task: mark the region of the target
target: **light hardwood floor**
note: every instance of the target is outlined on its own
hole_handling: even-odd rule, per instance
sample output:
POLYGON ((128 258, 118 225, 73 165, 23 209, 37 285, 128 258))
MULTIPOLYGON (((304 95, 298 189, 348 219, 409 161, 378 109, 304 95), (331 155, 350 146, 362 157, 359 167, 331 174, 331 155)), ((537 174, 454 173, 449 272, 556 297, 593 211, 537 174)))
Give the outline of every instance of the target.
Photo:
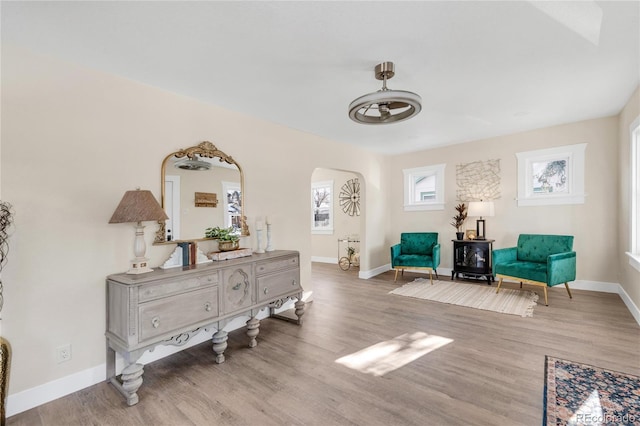
POLYGON ((336 265, 313 264, 314 302, 308 306, 302 326, 274 319, 262 320, 257 348, 249 349, 244 329, 231 332, 224 365, 216 365, 210 344, 205 343, 145 366, 144 384, 139 392, 140 403, 130 408, 112 386, 102 383, 9 418, 7 425, 415 425, 540 425, 543 413, 544 357, 549 355, 640 375, 640 329, 618 295, 575 290, 571 301, 562 285, 549 290, 549 307, 538 304, 531 319, 391 295, 390 290, 423 275, 408 272, 394 284, 391 271, 366 281, 359 280, 355 269, 343 273, 336 265), (404 366, 379 377, 357 371, 336 363, 336 359, 407 333, 425 333, 453 340, 404 366))

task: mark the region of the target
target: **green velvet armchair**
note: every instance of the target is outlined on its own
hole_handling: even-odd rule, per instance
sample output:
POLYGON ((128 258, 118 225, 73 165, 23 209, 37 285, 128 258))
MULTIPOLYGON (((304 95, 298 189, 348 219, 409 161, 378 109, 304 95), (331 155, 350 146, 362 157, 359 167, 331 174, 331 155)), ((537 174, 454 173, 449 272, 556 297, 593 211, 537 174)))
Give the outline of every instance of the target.
POLYGON ((438 233, 428 232, 423 232, 419 233, 401 233, 401 243, 395 245, 390 248, 391 254, 391 264, 395 272, 394 283, 397 279, 398 271, 404 272, 405 269, 425 269, 429 270, 430 281, 433 285, 432 274, 434 270, 438 279, 437 268, 440 262, 440 245, 438 242, 438 233))
POLYGON ((521 286, 524 283, 543 287, 545 303, 548 307, 547 287, 564 284, 571 299, 572 297, 568 284, 569 281, 574 281, 576 276, 576 253, 573 249, 573 236, 530 234, 521 234, 518 239, 517 247, 513 247, 493 250, 493 273, 499 280, 496 293, 499 292, 503 279, 519 281, 521 286))

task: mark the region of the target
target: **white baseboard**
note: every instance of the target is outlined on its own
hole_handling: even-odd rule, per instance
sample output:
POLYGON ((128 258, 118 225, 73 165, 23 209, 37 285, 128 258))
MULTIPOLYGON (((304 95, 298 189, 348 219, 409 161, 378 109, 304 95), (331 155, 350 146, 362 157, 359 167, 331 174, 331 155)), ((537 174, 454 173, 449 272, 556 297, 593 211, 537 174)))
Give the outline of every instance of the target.
POLYGON ((621 287, 618 283, 604 282, 584 280, 577 280, 569 283, 570 289, 584 290, 600 292, 620 294, 621 287))
MULTIPOLYGON (((368 279, 390 270, 391 270, 391 264, 386 264, 379 267, 375 268, 371 270, 363 271, 361 270, 359 273, 359 279, 368 279)), ((449 268, 438 268, 437 271, 439 276, 443 274, 450 275, 452 270, 449 268)), ((418 269, 414 270, 408 269, 407 270, 413 273, 424 274, 429 275, 429 270, 418 269)))
POLYGON ((338 259, 336 258, 326 257, 312 256, 311 259, 312 262, 325 263, 336 264, 337 266, 338 262, 338 259))
MULTIPOLYGON (((93 367, 8 396, 6 407, 6 415, 9 417, 83 389, 90 386, 106 381, 106 362, 93 367)), ((151 351, 146 351, 137 362, 144 365, 207 341, 211 339, 212 332, 202 332, 192 337, 188 343, 182 346, 158 346, 151 351)), ((223 328, 227 331, 232 331, 244 327, 249 316, 236 317, 223 328)), ((281 308, 276 310, 277 313, 294 308, 294 301, 288 300, 281 308)), ((116 372, 121 372, 123 365, 122 357, 116 354, 116 372)), ((268 308, 263 308, 255 317, 259 319, 267 318, 269 312, 268 308)), ((303 293, 303 301, 312 303, 313 291, 303 293)))
POLYGON ((632 315, 636 320, 640 326, 640 310, 637 305, 636 305, 622 286, 619 286, 619 291, 618 293, 629 310, 632 315))
POLYGON ((386 264, 379 267, 375 268, 371 270, 365 270, 367 271, 360 270, 358 276, 361 279, 368 279, 385 272, 389 270, 390 268, 390 264, 386 264))
POLYGON ((106 380, 106 363, 78 372, 27 390, 14 394, 8 396, 6 408, 6 414, 8 418, 14 415, 88 387, 106 380))

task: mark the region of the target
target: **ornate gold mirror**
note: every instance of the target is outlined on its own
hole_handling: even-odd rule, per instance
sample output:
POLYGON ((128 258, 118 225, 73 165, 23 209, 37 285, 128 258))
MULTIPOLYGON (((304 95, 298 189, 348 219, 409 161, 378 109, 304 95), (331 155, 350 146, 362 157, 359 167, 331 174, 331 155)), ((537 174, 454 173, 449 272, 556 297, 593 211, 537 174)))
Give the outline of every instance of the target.
POLYGON ((161 170, 162 206, 170 219, 160 223, 160 228, 156 234, 155 243, 164 243, 178 241, 205 240, 205 229, 214 227, 225 228, 233 227, 235 233, 244 236, 249 235, 244 209, 244 179, 241 167, 232 157, 219 150, 210 142, 206 141, 197 145, 171 153, 163 161, 161 170))

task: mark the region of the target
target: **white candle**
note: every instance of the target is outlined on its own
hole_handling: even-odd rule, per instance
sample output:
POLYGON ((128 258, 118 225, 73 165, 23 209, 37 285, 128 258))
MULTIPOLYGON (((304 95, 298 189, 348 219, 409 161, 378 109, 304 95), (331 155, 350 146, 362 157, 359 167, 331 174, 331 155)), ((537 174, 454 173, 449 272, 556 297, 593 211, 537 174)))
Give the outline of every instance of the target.
POLYGON ((264 222, 260 220, 259 220, 257 221, 256 222, 256 230, 263 230, 264 228, 264 222))
POLYGON ((265 218, 265 222, 267 225, 271 225, 272 224, 271 220, 269 216, 266 216, 265 218))

